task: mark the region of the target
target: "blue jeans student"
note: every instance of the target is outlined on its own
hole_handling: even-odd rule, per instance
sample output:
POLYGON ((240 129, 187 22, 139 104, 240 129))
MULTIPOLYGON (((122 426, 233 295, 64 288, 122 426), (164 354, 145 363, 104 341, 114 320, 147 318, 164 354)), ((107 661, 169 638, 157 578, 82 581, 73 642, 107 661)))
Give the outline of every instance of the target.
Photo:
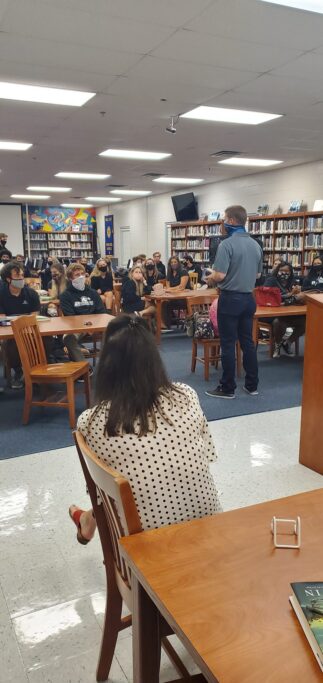
POLYGON ((258 366, 256 349, 252 337, 253 317, 256 310, 256 303, 252 293, 244 293, 222 290, 219 298, 218 311, 218 324, 221 347, 222 367, 223 372, 220 382, 224 392, 233 393, 236 387, 235 376, 235 345, 237 340, 239 340, 243 355, 243 366, 246 374, 245 379, 245 386, 250 391, 256 390, 258 385, 258 366))

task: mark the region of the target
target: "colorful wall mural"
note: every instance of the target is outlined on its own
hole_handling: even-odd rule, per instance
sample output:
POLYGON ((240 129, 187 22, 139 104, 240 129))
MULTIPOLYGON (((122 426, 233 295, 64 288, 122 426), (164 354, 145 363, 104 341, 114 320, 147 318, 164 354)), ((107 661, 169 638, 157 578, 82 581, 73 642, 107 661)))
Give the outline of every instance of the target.
MULTIPOLYGON (((28 208, 30 231, 61 232, 95 232, 96 228, 96 208, 71 208, 40 206, 33 206, 29 205, 28 208)), ((27 225, 26 216, 26 210, 23 206, 23 218, 24 230, 27 225)))

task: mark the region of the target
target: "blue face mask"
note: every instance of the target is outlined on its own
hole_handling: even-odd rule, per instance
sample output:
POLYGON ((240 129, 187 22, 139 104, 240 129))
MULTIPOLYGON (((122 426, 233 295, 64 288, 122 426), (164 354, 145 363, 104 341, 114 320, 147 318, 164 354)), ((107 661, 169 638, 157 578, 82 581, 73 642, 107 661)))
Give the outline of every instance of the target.
POLYGON ((233 236, 232 235, 237 233, 246 232, 245 227, 243 226, 234 226, 230 224, 226 223, 224 223, 224 227, 229 236, 233 236))

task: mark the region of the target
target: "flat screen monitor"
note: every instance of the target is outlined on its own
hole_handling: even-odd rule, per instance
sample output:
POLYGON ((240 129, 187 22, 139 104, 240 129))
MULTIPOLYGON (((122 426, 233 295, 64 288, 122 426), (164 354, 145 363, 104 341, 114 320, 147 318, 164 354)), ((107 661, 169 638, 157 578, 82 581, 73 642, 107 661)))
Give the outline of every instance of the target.
POLYGON ((193 193, 191 192, 184 194, 180 195, 172 196, 172 200, 175 214, 177 221, 183 221, 198 220, 198 213, 197 202, 193 193))

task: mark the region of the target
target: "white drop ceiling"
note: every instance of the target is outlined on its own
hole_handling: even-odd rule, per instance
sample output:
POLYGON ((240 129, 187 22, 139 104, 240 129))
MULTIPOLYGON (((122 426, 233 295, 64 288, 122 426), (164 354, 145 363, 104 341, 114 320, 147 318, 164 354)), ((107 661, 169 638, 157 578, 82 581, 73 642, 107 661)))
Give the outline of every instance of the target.
POLYGON ((254 169, 219 166, 209 154, 222 150, 236 150, 244 156, 282 159, 286 167, 323 158, 323 15, 291 9, 252 0, 0 0, 0 80, 47 86, 95 91, 97 95, 81 108, 17 102, 0 101, 0 139, 33 142, 33 147, 24 153, 0 152, 0 202, 8 202, 12 193, 24 193, 29 185, 55 185, 54 174, 60 171, 97 172, 112 174, 106 181, 71 181, 72 193, 53 196, 45 204, 54 204, 91 196, 106 196, 110 184, 160 193, 166 190, 143 175, 153 173, 203 178, 206 183, 254 173, 254 169), (258 126, 248 126, 180 120, 175 135, 164 132, 171 117, 199 105, 239 108, 284 114, 283 118, 258 126), (160 162, 108 159, 97 155, 109 147, 171 152, 173 156, 160 162))

